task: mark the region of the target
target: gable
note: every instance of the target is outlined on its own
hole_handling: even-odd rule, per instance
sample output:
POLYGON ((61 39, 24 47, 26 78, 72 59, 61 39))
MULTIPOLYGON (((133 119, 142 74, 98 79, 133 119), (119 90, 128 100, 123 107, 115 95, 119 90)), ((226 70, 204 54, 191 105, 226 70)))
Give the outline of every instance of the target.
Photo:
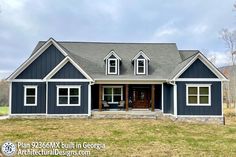
POLYGON ((23 71, 17 76, 17 79, 42 79, 54 68, 64 59, 64 55, 52 44, 37 58, 23 71))
POLYGON ((137 59, 146 59, 142 56, 144 55, 140 55, 137 59))
POLYGON ((76 69, 76 67, 69 62, 68 62, 51 78, 55 79, 59 79, 57 78, 62 79, 86 79, 86 78, 80 71, 76 69))
POLYGON ((113 55, 112 55, 108 58, 115 59, 117 58, 113 55))
POLYGON ((179 78, 217 78, 217 76, 203 63, 200 59, 196 59, 188 69, 183 72, 184 73, 180 75, 179 78))

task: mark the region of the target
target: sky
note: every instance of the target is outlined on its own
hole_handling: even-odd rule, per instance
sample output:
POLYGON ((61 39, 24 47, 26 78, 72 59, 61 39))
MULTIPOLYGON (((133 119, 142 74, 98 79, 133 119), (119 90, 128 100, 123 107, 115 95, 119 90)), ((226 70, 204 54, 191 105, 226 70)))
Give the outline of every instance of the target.
POLYGON ((58 41, 93 41, 126 42, 172 42, 176 43, 179 49, 197 49, 201 51, 210 59, 214 58, 212 61, 219 67, 228 65, 229 57, 228 51, 224 42, 220 37, 219 33, 223 28, 227 28, 231 30, 235 29, 236 19, 236 10, 234 10, 233 5, 236 1, 232 0, 194 0, 172 0, 170 1, 164 0, 74 0, 0 0, 0 79, 9 75, 27 59, 38 42, 47 40, 51 37, 58 41))

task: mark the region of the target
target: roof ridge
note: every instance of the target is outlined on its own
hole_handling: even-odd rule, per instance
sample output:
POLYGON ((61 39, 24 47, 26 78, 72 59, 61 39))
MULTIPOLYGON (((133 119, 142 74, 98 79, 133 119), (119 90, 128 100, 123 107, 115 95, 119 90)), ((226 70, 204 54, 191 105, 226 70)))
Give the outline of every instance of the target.
MULTIPOLYGON (((176 45, 176 43, 170 42, 169 43, 165 42, 113 42, 107 41, 109 42, 103 41, 61 41, 57 40, 58 43, 80 43, 91 44, 89 43, 94 44, 169 44, 167 45, 171 44, 176 45)), ((38 41, 41 42, 47 42, 45 41, 38 41)))

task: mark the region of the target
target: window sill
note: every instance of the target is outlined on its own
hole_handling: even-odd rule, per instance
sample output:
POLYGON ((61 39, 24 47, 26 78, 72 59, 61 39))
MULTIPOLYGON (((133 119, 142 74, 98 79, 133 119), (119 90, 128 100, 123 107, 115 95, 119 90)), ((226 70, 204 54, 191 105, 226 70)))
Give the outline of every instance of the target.
POLYGON ((62 107, 67 107, 80 106, 80 104, 57 104, 57 106, 62 107))
POLYGON ((24 106, 37 106, 37 104, 24 104, 24 106))
POLYGON ((211 106, 211 104, 186 104, 186 106, 211 106))

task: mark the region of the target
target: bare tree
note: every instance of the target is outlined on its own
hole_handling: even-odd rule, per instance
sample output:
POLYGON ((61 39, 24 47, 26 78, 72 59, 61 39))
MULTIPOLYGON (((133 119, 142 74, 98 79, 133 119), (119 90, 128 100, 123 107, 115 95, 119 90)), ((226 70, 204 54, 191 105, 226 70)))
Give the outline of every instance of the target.
POLYGON ((222 39, 225 43, 227 49, 230 55, 230 60, 232 60, 228 64, 232 66, 232 68, 230 76, 229 88, 232 88, 228 91, 230 91, 231 99, 234 105, 236 111, 236 108, 236 76, 236 72, 235 68, 236 62, 236 30, 232 30, 224 29, 220 32, 220 35, 222 39))

